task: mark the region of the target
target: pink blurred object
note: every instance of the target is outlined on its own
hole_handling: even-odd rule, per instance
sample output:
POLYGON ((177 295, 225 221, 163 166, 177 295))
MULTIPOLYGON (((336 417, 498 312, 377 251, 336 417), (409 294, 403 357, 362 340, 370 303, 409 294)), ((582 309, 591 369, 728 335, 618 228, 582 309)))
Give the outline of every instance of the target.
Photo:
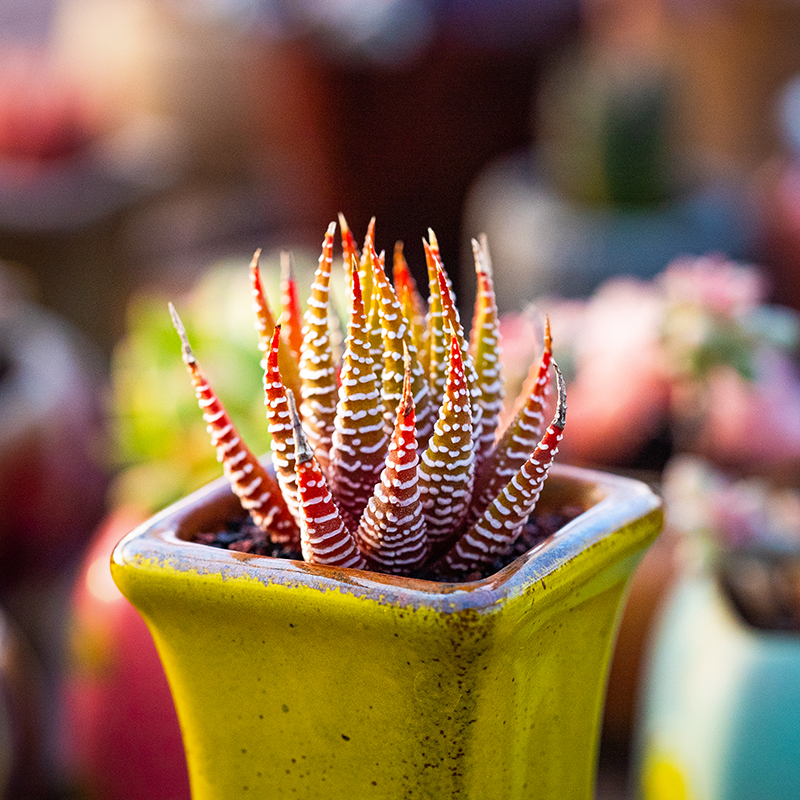
MULTIPOLYGON (((669 382, 659 351, 659 321, 663 313, 663 301, 654 285, 635 279, 615 279, 603 285, 589 302, 545 297, 536 306, 546 309, 551 321, 555 358, 564 370, 568 383, 568 424, 560 447, 566 458, 575 463, 623 464, 664 426, 669 403, 669 382)), ((519 315, 504 315, 501 319, 503 362, 507 377, 507 402, 512 400, 528 367, 538 359, 542 340, 540 326, 532 313, 519 315)))
POLYGON ((682 454, 672 459, 663 473, 663 491, 670 508, 670 529, 681 536, 691 548, 684 554, 707 559, 707 553, 717 555, 722 552, 747 549, 753 552, 797 553, 800 546, 800 490, 794 485, 774 482, 768 476, 756 475, 743 477, 729 473, 699 456, 682 454))
MULTIPOLYGON (((790 309, 766 305, 767 281, 757 268, 711 256, 678 259, 650 283, 628 277, 609 280, 587 301, 563 301, 546 297, 539 305, 551 316, 554 354, 568 377, 569 422, 561 449, 570 461, 615 466, 646 466, 660 469, 671 449, 699 453, 716 463, 745 472, 768 470, 800 475, 800 367, 798 363, 800 317, 790 309), (667 440, 655 451, 662 462, 641 464, 637 458, 660 439, 667 440)), ((530 315, 519 315, 502 319, 504 361, 511 378, 508 389, 515 391, 521 364, 534 362, 541 337, 530 315)))
POLYGON ((76 790, 104 800, 189 800, 190 792, 181 735, 168 685, 151 637, 144 621, 117 589, 111 577, 109 563, 111 550, 122 537, 144 519, 144 515, 123 509, 111 514, 100 528, 86 554, 73 591, 69 635, 69 659, 63 682, 63 705, 60 743, 65 774, 76 790))
POLYGON ((718 464, 755 473, 773 468, 783 471, 790 470, 800 475, 800 376, 796 365, 779 353, 766 351, 759 360, 759 375, 756 383, 747 382, 731 369, 721 370, 710 376, 705 392, 703 419, 695 449, 718 464))
MULTIPOLYGON (((633 279, 615 279, 602 286, 582 316, 579 339, 575 341, 574 360, 574 378, 569 388, 569 422, 562 447, 567 458, 608 464, 625 463, 628 457, 656 435, 664 423, 669 401, 669 383, 662 361, 659 344, 659 322, 663 313, 663 302, 652 285, 633 279)), ((557 354, 560 341, 559 315, 556 309, 552 314, 554 350, 557 354)))
POLYGON ((656 278, 670 305, 689 304, 704 307, 713 313, 735 315, 744 313, 765 302, 767 293, 767 282, 763 274, 752 267, 733 263, 720 256, 686 257, 673 261, 661 275, 656 278))
POLYGON ((0 52, 0 158, 34 162, 67 157, 79 151, 92 139, 96 132, 88 106, 76 85, 50 61, 46 52, 33 48, 14 47, 0 52))

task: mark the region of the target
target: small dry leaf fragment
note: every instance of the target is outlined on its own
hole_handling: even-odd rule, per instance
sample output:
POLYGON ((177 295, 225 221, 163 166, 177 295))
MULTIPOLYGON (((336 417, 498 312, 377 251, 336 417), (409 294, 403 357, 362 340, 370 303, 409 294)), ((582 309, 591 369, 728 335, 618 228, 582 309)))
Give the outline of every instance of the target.
POLYGON ((174 306, 170 303, 169 308, 173 323, 181 339, 183 359, 192 380, 196 396, 219 460, 243 508, 250 512, 256 525, 276 543, 292 543, 298 540, 298 530, 275 480, 241 439, 231 419, 205 377, 192 351, 183 325, 174 306))
POLYGON ((566 413, 566 391, 560 371, 553 360, 559 395, 554 418, 535 450, 478 520, 461 536, 444 559, 450 569, 457 572, 467 572, 506 553, 513 545, 534 509, 563 435, 566 413))
POLYGON ((301 529, 301 549, 304 559, 310 563, 346 568, 365 569, 367 564, 331 495, 321 469, 305 436, 291 394, 287 393, 292 420, 295 449, 295 462, 298 490, 303 518, 301 529))

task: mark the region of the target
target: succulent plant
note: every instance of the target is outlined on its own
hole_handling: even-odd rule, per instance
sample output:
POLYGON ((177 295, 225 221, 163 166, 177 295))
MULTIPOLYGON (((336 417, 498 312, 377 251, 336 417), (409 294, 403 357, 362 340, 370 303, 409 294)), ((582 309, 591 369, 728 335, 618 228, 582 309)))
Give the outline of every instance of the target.
POLYGON ((400 243, 394 248, 393 286, 385 274, 384 256, 375 252, 373 219, 360 253, 344 217, 340 215, 343 261, 350 299, 344 354, 337 358, 329 293, 336 223, 327 228, 303 324, 289 257, 285 257, 280 317, 275 321, 261 283, 256 252, 250 270, 259 346, 263 352, 266 416, 271 437, 273 470, 269 470, 246 446, 199 366, 175 308, 170 309, 182 343, 182 352, 214 446, 235 491, 264 538, 302 552, 307 562, 401 574, 417 574, 426 565, 436 564, 439 573, 464 576, 510 551, 532 513, 564 432, 566 408, 565 384, 554 361, 548 323, 541 361, 533 367, 511 423, 497 435, 503 399, 498 322, 489 252, 485 239, 472 242, 477 276, 477 297, 470 337, 466 339, 433 231, 424 243, 430 296, 426 304, 414 283, 400 243), (554 417, 543 434, 551 370, 555 375, 557 394, 554 417))

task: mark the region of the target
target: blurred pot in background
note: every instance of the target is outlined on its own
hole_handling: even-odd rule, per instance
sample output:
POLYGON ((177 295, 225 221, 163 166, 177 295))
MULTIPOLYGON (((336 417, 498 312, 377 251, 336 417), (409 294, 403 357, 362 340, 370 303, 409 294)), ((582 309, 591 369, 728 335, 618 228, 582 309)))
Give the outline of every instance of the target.
POLYGON ((682 576, 670 597, 657 628, 649 672, 645 684, 639 760, 636 778, 638 796, 645 800, 669 800, 692 797, 701 800, 781 800, 799 795, 800 783, 797 755, 800 720, 800 635, 755 629, 742 618, 724 587, 712 576, 682 576))
POLYGON ((103 800, 188 800, 190 794, 180 731, 166 679, 145 623, 112 583, 108 556, 118 540, 143 520, 134 510, 116 509, 101 526, 85 556, 71 595, 67 656, 62 686, 59 746, 61 780, 81 797, 103 800))
MULTIPOLYGON (((41 668, 40 685, 30 671, 26 713, 36 717, 39 726, 27 728, 25 748, 36 750, 36 759, 15 775, 11 797, 37 796, 52 781, 54 768, 50 746, 52 718, 45 710, 55 704, 52 697, 61 663, 66 592, 80 556, 104 510, 108 476, 104 466, 105 431, 101 411, 101 381, 94 352, 69 325, 31 301, 4 265, 0 265, 0 417, 4 421, 0 430, 0 603, 32 648, 32 656, 41 668)), ((18 660, 8 649, 3 655, 18 660)), ((5 638, 1 647, 12 647, 5 638)))
POLYGON ((26 298, 0 266, 0 411, 3 419, 0 442, 0 596, 17 589, 24 582, 58 580, 74 562, 104 510, 104 494, 108 478, 103 466, 104 431, 100 403, 100 379, 93 351, 67 325, 26 298))
POLYGON ((800 766, 797 760, 800 725, 800 490, 779 485, 760 477, 734 478, 699 458, 682 456, 672 461, 665 473, 664 487, 673 532, 681 536, 683 555, 679 577, 656 627, 644 688, 638 739, 637 789, 643 800, 690 797, 700 800, 740 800, 755 797, 771 800, 797 796, 800 791, 800 766))
POLYGON ((654 277, 672 260, 687 253, 723 252, 733 259, 752 258, 758 229, 755 201, 742 176, 714 167, 714 159, 680 144, 676 131, 676 95, 672 72, 660 57, 642 47, 604 51, 590 41, 548 74, 537 100, 540 108, 534 146, 505 156, 489 165, 475 181, 465 212, 467 229, 485 231, 493 245, 499 285, 506 285, 505 293, 497 291, 500 311, 520 311, 520 301, 548 294, 584 298, 614 276, 654 277))

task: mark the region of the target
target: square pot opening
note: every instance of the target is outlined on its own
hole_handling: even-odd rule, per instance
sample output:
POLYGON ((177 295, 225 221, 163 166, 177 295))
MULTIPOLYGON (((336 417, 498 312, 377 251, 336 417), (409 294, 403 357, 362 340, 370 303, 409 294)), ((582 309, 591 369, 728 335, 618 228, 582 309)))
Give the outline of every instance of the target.
MULTIPOLYGON (((222 478, 203 491, 205 501, 199 505, 190 505, 186 513, 177 517, 170 533, 175 540, 200 547, 222 550, 236 558, 247 559, 266 559, 291 562, 307 567, 307 563, 295 559, 239 552, 198 542, 198 534, 224 530, 228 524, 245 522, 248 515, 230 489, 227 480, 222 478)), ((588 475, 579 477, 562 473, 556 468, 546 482, 532 517, 557 513, 564 509, 582 509, 579 513, 532 548, 537 549, 545 544, 568 525, 582 518, 585 513, 603 501, 608 495, 608 488, 600 485, 588 475)), ((487 580, 494 581, 500 576, 516 570, 521 557, 509 557, 508 563, 501 569, 479 580, 450 581, 445 579, 412 577, 405 580, 444 586, 454 585, 464 587, 487 580)), ((366 570, 371 575, 382 574, 366 570)), ((533 551, 529 549, 524 555, 533 551)))

